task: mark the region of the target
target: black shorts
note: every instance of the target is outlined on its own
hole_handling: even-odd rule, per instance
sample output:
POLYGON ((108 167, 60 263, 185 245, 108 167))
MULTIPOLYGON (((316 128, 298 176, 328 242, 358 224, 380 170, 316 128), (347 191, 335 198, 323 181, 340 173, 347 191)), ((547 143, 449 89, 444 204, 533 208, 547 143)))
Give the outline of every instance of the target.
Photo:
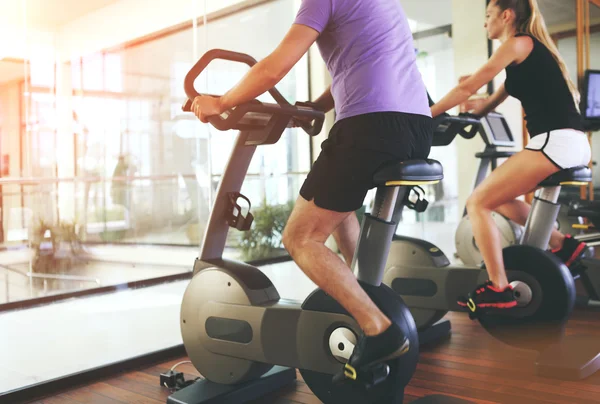
POLYGON ((373 181, 374 173, 383 165, 394 162, 427 158, 431 148, 434 126, 434 122, 432 118, 421 115, 393 112, 377 112, 351 117, 338 121, 331 130, 328 139, 321 144, 322 151, 315 162, 300 191, 300 195, 307 201, 313 200, 316 205, 325 209, 340 212, 355 211, 361 207, 368 191, 376 186, 373 181))

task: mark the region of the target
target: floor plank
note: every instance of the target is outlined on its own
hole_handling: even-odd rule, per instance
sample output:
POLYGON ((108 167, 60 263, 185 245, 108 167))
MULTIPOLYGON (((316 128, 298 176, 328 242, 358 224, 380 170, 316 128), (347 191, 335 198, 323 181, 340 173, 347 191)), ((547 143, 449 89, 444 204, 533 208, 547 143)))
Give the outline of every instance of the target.
MULTIPOLYGON (((500 403, 528 403, 585 404, 600 403, 600 373, 585 380, 576 382, 546 379, 535 376, 534 362, 538 353, 509 346, 494 339, 476 322, 469 320, 464 314, 452 313, 447 316, 452 321, 453 333, 449 340, 422 350, 419 364, 411 382, 405 389, 405 403, 410 403, 421 397, 433 394, 444 394, 481 404, 500 403)), ((184 372, 186 380, 200 377, 199 372, 189 363, 179 363, 189 358, 177 358, 138 371, 123 373, 108 379, 67 391, 57 396, 36 401, 47 404, 62 403, 66 404, 79 403, 109 404, 122 403, 165 403, 171 391, 159 385, 159 375, 177 365, 177 370, 184 372)), ((298 372, 296 381, 283 389, 250 404, 319 404, 320 400, 315 397, 298 372)), ((567 333, 577 335, 600 336, 600 312, 576 311, 568 325, 567 333)))

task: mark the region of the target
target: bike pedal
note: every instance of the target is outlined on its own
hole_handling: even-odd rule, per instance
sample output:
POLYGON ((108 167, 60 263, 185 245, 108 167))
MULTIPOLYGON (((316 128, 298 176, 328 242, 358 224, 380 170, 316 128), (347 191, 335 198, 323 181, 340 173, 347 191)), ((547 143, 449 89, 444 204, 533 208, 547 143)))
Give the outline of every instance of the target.
POLYGON ((379 363, 374 365, 369 369, 364 372, 363 378, 363 382, 368 390, 384 382, 390 374, 390 370, 389 366, 385 363, 379 363))
POLYGON ((358 370, 348 364, 345 365, 343 371, 333 376, 332 382, 335 386, 346 382, 360 383, 368 390, 384 382, 390 374, 390 367, 385 363, 377 363, 358 370))
POLYGON ((340 384, 349 380, 351 380, 355 381, 358 377, 358 375, 356 369, 347 363, 348 364, 345 364, 341 372, 334 375, 332 379, 332 383, 335 385, 340 384))
POLYGON ((472 320, 478 320, 481 313, 481 311, 476 305, 473 299, 469 299, 467 303, 469 318, 472 320))

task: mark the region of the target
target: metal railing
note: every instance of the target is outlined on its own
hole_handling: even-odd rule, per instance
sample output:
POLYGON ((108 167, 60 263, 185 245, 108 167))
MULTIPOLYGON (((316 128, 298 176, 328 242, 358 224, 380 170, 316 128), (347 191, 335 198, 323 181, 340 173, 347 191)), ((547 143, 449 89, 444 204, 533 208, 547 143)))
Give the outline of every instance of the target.
MULTIPOLYGON (((71 183, 93 183, 116 182, 156 181, 165 180, 172 180, 180 178, 193 179, 197 178, 195 174, 169 174, 165 175, 133 176, 117 176, 113 177, 99 176, 71 177, 30 177, 8 178, 0 178, 0 186, 5 185, 22 185, 26 186, 48 184, 71 183)), ((260 174, 262 173, 248 173, 245 177, 252 178, 276 178, 294 176, 307 175, 308 171, 293 172, 260 174)), ((221 173, 211 174, 211 178, 219 178, 223 175, 221 173)))
MULTIPOLYGON (((63 217, 77 225, 83 240, 92 242, 170 244, 191 246, 197 244, 195 235, 197 224, 202 225, 207 219, 210 204, 209 189, 217 186, 221 173, 215 174, 199 182, 196 174, 188 173, 179 174, 114 176, 0 178, 0 190, 4 206, 0 207, 5 213, 0 218, 7 222, 2 224, 4 242, 28 242, 29 232, 41 218, 46 223, 60 223, 63 217), (63 211, 66 206, 71 210, 63 211), (173 237, 167 237, 171 231, 173 237)), ((286 178, 303 177, 308 174, 304 171, 248 173, 248 196, 253 201, 272 199, 274 186, 281 188, 283 183, 272 182, 286 178)), ((288 185, 286 192, 293 193, 288 185)), ((289 194, 290 198, 295 199, 296 195, 289 194)), ((280 191, 276 197, 281 198, 280 191)))
POLYGON ((5 270, 4 278, 5 284, 5 290, 6 302, 10 302, 10 290, 9 273, 13 273, 23 277, 28 278, 30 295, 33 295, 33 279, 43 279, 43 293, 48 294, 48 280, 56 280, 76 282, 82 283, 87 282, 93 283, 100 287, 101 283, 99 278, 72 275, 52 274, 42 274, 31 272, 24 272, 12 267, 6 265, 0 264, 0 268, 5 270))
MULTIPOLYGON (((32 228, 32 219, 42 219, 47 223, 60 223, 60 218, 66 213, 65 217, 72 217, 74 210, 75 221, 87 231, 90 226, 95 230, 100 225, 105 232, 116 231, 109 225, 113 222, 126 222, 124 230, 133 229, 128 222, 128 216, 132 211, 144 215, 146 211, 157 210, 156 203, 167 203, 170 214, 185 209, 178 200, 163 198, 155 202, 150 198, 140 198, 140 194, 150 192, 155 197, 161 193, 155 190, 165 187, 165 195, 172 195, 172 189, 178 188, 178 181, 183 178, 187 184, 186 191, 195 198, 195 190, 188 185, 195 182, 196 174, 183 174, 120 176, 51 177, 0 178, 0 196, 4 210, 8 213, 0 217, 0 222, 3 218, 8 223, 1 223, 5 234, 4 241, 18 241, 19 236, 23 242, 28 240, 27 230, 32 228), (61 193, 63 202, 71 200, 72 207, 70 212, 60 212, 58 194, 61 193), (95 212, 121 208, 119 219, 106 219, 106 213, 95 212), (126 206, 109 204, 114 193, 127 199, 126 206), (75 187, 62 191, 58 189, 62 185, 75 187), (138 205, 132 198, 137 195, 137 201, 142 200, 144 204, 138 205), (10 232, 14 233, 11 239, 10 232)), ((168 221, 172 218, 168 217, 164 221, 168 221)), ((152 217, 147 214, 145 218, 152 217)))
MULTIPOLYGON (((91 183, 114 182, 132 182, 145 180, 147 181, 178 179, 181 175, 173 174, 167 175, 133 176, 117 176, 113 177, 99 176, 71 177, 30 177, 8 178, 0 178, 0 186, 5 185, 23 185, 28 186, 46 184, 73 183, 91 183)), ((182 174, 181 177, 186 178, 196 178, 195 174, 182 174)))

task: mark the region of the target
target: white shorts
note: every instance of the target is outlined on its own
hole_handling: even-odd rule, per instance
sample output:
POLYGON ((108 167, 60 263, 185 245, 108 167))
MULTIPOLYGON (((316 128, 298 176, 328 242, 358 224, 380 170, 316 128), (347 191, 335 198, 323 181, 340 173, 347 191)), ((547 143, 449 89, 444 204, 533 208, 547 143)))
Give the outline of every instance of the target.
POLYGON ((591 150, 586 133, 571 129, 561 129, 538 135, 532 138, 526 146, 526 150, 540 151, 554 164, 561 169, 566 169, 579 166, 587 166, 591 159, 591 150))

